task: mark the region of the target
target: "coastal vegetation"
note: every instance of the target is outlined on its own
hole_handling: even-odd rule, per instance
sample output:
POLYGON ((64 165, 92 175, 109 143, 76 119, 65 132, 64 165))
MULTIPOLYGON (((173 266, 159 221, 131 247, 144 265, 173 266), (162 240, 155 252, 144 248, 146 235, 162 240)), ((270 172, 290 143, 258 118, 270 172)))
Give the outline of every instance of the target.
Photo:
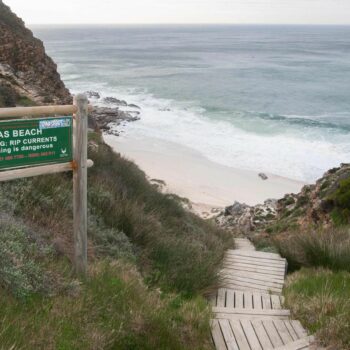
POLYGON ((284 290, 285 300, 285 306, 291 310, 293 316, 297 317, 310 332, 316 335, 319 342, 323 345, 327 346, 331 349, 340 349, 345 350, 350 349, 350 273, 347 271, 333 271, 329 269, 319 268, 304 268, 293 273, 288 276, 286 286, 284 290))
MULTIPOLYGON (((281 235, 275 235, 267 241, 288 260, 289 273, 284 291, 285 299, 285 306, 291 310, 293 315, 299 318, 305 327, 309 329, 311 333, 316 335, 318 340, 322 345, 337 349, 350 349, 350 251, 350 226, 342 224, 340 228, 337 222, 333 222, 332 227, 328 228, 312 226, 308 229, 288 231, 281 235)), ((340 205, 347 194, 342 184, 330 197, 340 205)))
POLYGON ((91 132, 89 136, 89 156, 94 162, 94 167, 89 170, 89 259, 90 265, 89 276, 86 281, 77 281, 71 270, 70 260, 72 256, 72 221, 71 174, 45 176, 2 183, 0 187, 1 232, 0 237, 0 291, 1 295, 0 322, 0 343, 10 347, 32 349, 39 348, 48 341, 48 349, 76 349, 99 343, 101 348, 159 349, 210 348, 209 309, 203 295, 216 281, 216 273, 225 250, 232 245, 231 235, 185 210, 180 199, 172 195, 161 194, 156 187, 150 184, 143 173, 136 165, 116 154, 103 141, 100 133, 91 132))

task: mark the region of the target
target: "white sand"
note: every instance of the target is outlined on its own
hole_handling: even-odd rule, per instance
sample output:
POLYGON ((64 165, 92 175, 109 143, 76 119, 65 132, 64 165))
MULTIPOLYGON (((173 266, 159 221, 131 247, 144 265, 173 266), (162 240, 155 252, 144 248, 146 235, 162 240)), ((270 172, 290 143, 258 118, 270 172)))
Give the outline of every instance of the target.
POLYGON ((264 202, 267 198, 281 198, 284 194, 299 192, 304 183, 266 173, 269 179, 264 181, 259 177, 258 172, 237 169, 215 163, 207 159, 199 153, 189 148, 173 143, 153 138, 135 138, 129 135, 117 137, 112 135, 105 135, 104 139, 114 150, 134 162, 152 179, 157 179, 165 181, 167 186, 167 191, 189 199, 195 206, 198 212, 209 212, 211 208, 228 206, 237 201, 252 205, 264 202))

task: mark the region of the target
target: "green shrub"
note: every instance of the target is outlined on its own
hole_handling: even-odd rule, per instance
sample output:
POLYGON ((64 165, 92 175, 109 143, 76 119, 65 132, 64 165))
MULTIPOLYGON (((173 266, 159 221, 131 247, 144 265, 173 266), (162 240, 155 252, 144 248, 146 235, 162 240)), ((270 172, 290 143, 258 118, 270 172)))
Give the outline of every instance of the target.
POLYGON ((187 300, 175 295, 163 295, 146 287, 133 267, 119 262, 110 264, 100 263, 90 265, 90 279, 80 286, 74 296, 67 293, 54 296, 50 298, 38 297, 25 304, 15 299, 11 299, 0 289, 0 343, 2 348, 7 349, 13 348, 20 350, 45 349, 49 350, 60 349, 133 349, 146 349, 175 350, 188 349, 201 350, 212 349, 210 336, 209 323, 210 313, 208 305, 205 300, 199 297, 192 300, 187 300))
POLYGON ((6 216, 0 217, 0 286, 7 289, 15 296, 21 299, 25 299, 35 293, 44 291, 45 285, 45 275, 39 263, 36 262, 35 258, 42 254, 37 244, 30 239, 29 235, 24 226, 14 222, 14 220, 6 216))
POLYGON ((285 257, 288 261, 289 270, 294 270, 299 268, 302 266, 316 266, 325 267, 335 271, 341 270, 350 271, 350 231, 347 229, 334 229, 332 230, 313 231, 293 234, 289 238, 276 240, 275 241, 281 255, 285 257))
POLYGON ((333 221, 336 226, 340 226, 345 225, 350 223, 350 178, 340 181, 339 188, 328 198, 333 201, 335 207, 331 213, 331 217, 333 221))
POLYGON ((322 345, 330 349, 335 349, 350 350, 350 274, 347 272, 332 272, 328 270, 318 269, 302 269, 288 277, 284 291, 285 299, 285 307, 291 309, 292 314, 295 318, 300 319, 304 326, 321 341, 322 345))

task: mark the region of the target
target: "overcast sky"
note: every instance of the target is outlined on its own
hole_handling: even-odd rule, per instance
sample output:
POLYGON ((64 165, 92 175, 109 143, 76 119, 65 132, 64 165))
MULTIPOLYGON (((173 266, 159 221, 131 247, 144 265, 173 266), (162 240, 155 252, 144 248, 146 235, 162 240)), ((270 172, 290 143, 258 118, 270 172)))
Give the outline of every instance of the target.
POLYGON ((350 24, 350 0, 60 0, 56 1, 44 0, 3 0, 28 24, 54 24, 58 23, 67 24, 100 24, 107 23, 111 24, 142 23, 273 23, 278 24, 282 23, 333 24, 350 24))

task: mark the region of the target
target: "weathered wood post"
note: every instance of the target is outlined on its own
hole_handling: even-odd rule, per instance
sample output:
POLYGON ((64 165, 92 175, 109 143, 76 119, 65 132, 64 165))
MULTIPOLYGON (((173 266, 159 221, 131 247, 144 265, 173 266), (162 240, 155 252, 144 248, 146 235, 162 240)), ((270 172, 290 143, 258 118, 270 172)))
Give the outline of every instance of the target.
POLYGON ((87 144, 88 110, 88 98, 83 94, 79 94, 75 96, 74 103, 77 107, 77 111, 75 115, 74 142, 74 159, 73 182, 73 204, 74 226, 74 265, 76 272, 80 275, 85 276, 87 272, 87 144))

